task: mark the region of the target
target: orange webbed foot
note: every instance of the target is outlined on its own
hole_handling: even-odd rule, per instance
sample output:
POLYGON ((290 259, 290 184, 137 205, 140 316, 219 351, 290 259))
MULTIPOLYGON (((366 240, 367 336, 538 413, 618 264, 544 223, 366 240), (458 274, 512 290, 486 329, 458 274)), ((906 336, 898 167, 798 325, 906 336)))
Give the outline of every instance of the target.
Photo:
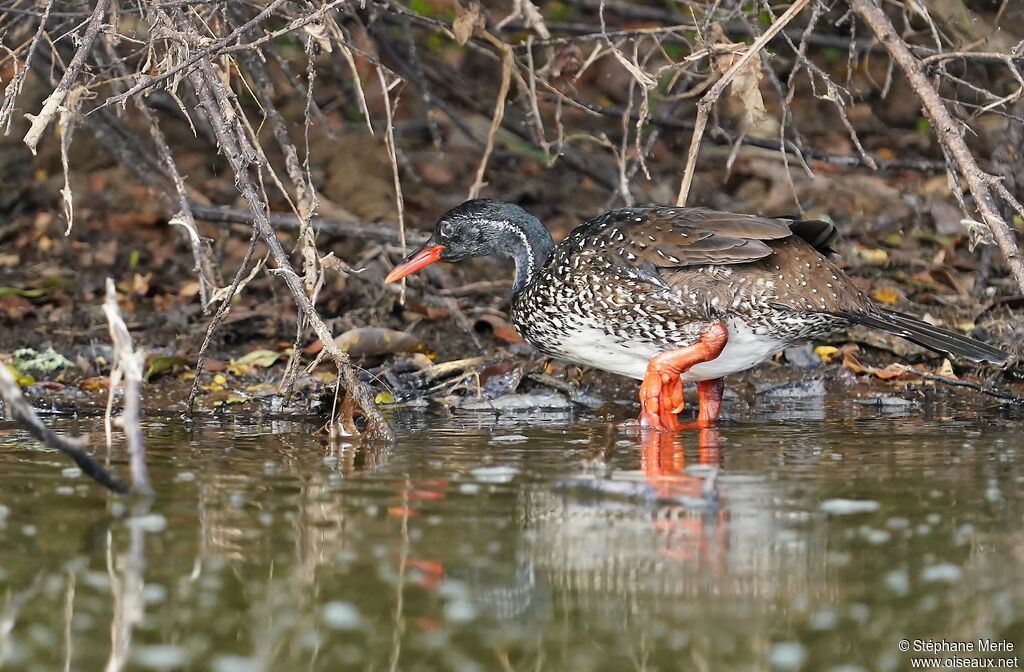
POLYGON ((696 421, 689 423, 680 423, 676 416, 684 408, 683 385, 679 375, 697 363, 712 360, 720 354, 727 341, 727 329, 722 323, 715 323, 703 331, 698 342, 693 345, 660 353, 649 361, 646 375, 641 384, 639 392, 641 407, 640 423, 642 427, 662 430, 675 431, 687 427, 702 428, 711 426, 717 417, 721 401, 721 380, 701 382, 699 386, 700 412, 696 421))

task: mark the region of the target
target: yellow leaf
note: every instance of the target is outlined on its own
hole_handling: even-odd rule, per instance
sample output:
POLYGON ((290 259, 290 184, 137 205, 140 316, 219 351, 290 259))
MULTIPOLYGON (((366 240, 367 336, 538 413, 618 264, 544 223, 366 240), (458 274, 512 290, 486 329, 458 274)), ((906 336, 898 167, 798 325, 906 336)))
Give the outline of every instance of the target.
POLYGON ((872 296, 875 300, 887 305, 896 305, 899 299, 899 294, 893 287, 880 287, 872 293, 872 296))
POLYGON ((876 248, 867 248, 856 244, 853 248, 853 253, 863 259, 864 261, 875 264, 880 264, 885 263, 888 259, 888 254, 884 249, 876 248))
POLYGON ((35 383, 35 378, 30 375, 21 373, 13 366, 5 363, 5 367, 10 373, 20 388, 35 383))
POLYGON ((832 355, 840 351, 839 349, 833 346, 827 345, 823 345, 814 347, 814 353, 818 355, 824 363, 829 363, 832 355))
POLYGON ((278 361, 284 355, 275 351, 269 350, 255 350, 234 361, 239 364, 258 366, 264 368, 268 368, 278 361))
POLYGON ((227 381, 226 377, 221 374, 216 374, 213 379, 213 384, 222 386, 226 385, 227 381))
POLYGON ((395 402, 394 397, 391 392, 387 391, 381 391, 376 395, 374 400, 376 404, 390 404, 395 402))

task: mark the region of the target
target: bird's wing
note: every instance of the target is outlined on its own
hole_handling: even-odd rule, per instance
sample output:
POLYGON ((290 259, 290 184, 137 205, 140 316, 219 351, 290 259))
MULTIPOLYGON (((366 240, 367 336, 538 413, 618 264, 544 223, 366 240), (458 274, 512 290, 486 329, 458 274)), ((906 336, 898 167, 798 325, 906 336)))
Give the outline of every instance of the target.
POLYGON ((773 250, 765 241, 782 239, 793 235, 789 221, 701 209, 659 206, 615 210, 588 221, 571 234, 580 245, 600 250, 616 263, 639 269, 666 269, 708 265, 743 264, 767 257, 773 250))

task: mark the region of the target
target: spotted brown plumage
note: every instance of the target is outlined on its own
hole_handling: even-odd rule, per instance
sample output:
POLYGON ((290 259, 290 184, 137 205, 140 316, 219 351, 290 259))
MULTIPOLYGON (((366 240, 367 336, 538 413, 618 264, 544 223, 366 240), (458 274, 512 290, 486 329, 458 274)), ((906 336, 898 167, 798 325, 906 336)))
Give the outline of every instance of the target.
MULTIPOLYGON (((751 367, 796 342, 823 337, 857 323, 894 333, 924 346, 959 358, 1002 363, 1006 355, 994 347, 876 305, 829 259, 837 230, 830 224, 666 206, 643 206, 610 211, 584 222, 556 246, 540 220, 516 205, 482 198, 462 204, 443 215, 427 243, 393 270, 387 281, 396 280, 436 260, 456 261, 473 256, 496 255, 512 258, 516 267, 511 310, 512 321, 526 340, 549 355, 644 380, 641 387, 642 421, 658 428, 679 427, 674 415, 681 406, 682 383, 715 381, 751 367)), ((716 410, 698 415, 698 425, 715 421, 722 387, 717 383, 700 385, 701 407, 716 410)))

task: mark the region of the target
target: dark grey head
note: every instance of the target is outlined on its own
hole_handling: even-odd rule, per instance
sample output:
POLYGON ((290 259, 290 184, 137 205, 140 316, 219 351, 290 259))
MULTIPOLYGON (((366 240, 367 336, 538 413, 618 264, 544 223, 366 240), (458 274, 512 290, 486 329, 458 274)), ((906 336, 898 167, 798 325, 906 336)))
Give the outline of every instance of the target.
POLYGON ((536 271, 546 262, 553 248, 553 243, 547 230, 537 218, 516 204, 492 199, 475 199, 463 203, 444 214, 438 221, 431 236, 423 246, 400 263, 387 277, 386 282, 398 280, 438 260, 454 262, 473 257, 494 255, 514 259, 516 266, 515 292, 528 284, 536 271))

